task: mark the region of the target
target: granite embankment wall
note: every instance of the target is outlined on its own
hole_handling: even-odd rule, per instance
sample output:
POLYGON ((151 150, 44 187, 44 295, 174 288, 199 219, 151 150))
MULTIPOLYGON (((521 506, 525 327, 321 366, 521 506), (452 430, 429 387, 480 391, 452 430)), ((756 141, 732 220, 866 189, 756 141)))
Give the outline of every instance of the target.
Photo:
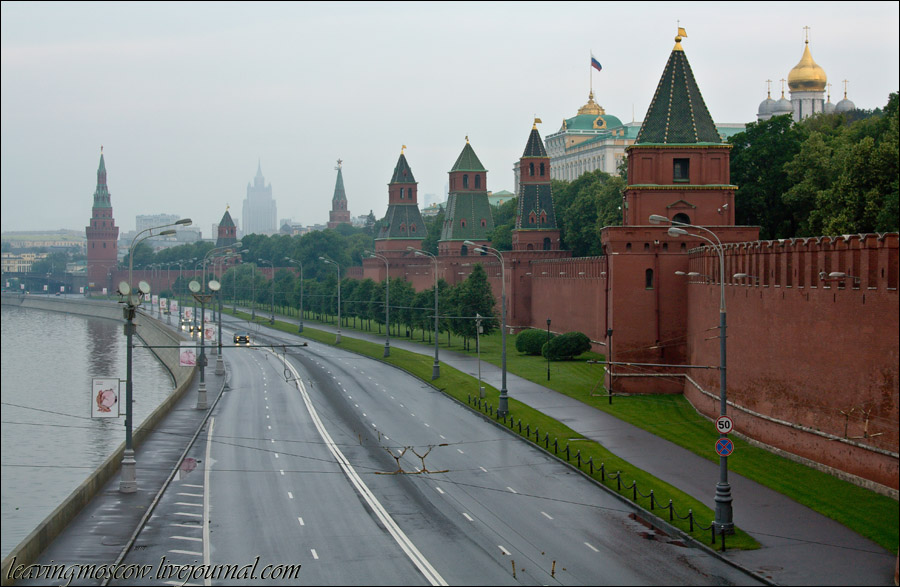
MULTIPOLYGON (((17 566, 31 564, 119 470, 125 449, 124 442, 112 454, 17 546, 3 559, 1 576, 3 585, 11 584, 7 579, 9 567, 15 557, 17 566)), ((133 441, 135 448, 139 447, 148 435, 190 388, 196 369, 179 366, 177 345, 184 339, 179 334, 156 320, 139 312, 135 321, 138 335, 149 346, 173 347, 152 349, 155 354, 171 373, 175 382, 175 390, 141 423, 133 430, 133 441)), ((117 320, 125 324, 121 304, 78 299, 34 296, 2 295, 0 302, 29 308, 117 320)))

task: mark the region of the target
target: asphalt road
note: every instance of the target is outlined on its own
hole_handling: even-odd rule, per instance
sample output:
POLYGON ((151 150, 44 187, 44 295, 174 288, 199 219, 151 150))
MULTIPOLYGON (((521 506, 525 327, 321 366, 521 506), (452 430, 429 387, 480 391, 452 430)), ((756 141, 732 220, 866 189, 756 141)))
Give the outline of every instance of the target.
MULTIPOLYGON (((229 369, 228 384, 186 466, 166 492, 123 563, 153 565, 153 575, 112 584, 555 584, 755 584, 759 581, 701 550, 650 529, 634 518, 630 508, 560 462, 520 440, 426 384, 390 366, 331 347, 312 343, 306 348, 227 347, 225 353, 229 369), (186 574, 204 563, 231 577, 253 574, 255 581, 212 579, 186 574)), ((251 332, 253 345, 273 341, 257 332, 251 332)))

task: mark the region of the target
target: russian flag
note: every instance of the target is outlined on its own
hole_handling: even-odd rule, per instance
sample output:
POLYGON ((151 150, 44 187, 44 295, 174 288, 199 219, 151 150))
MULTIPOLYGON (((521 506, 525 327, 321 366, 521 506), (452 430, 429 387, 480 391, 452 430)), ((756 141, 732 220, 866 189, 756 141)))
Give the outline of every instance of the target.
POLYGON ((591 54, 591 66, 599 71, 603 70, 602 69, 602 66, 598 60, 594 57, 592 53, 591 54))

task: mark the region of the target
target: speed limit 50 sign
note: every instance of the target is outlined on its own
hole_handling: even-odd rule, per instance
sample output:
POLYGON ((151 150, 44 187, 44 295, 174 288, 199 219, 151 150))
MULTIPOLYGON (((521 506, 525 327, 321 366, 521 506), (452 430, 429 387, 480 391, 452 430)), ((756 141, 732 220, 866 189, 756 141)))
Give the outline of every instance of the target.
POLYGON ((718 433, 723 434, 728 434, 733 430, 734 424, 732 419, 728 416, 720 416, 716 421, 716 429, 718 433))

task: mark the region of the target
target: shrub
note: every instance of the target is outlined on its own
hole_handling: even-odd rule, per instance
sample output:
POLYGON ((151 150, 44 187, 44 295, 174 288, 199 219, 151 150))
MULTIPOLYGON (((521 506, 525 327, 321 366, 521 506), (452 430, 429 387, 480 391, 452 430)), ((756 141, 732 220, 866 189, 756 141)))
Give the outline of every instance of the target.
POLYGON ((551 360, 563 360, 570 359, 591 350, 591 343, 589 338, 584 334, 580 332, 570 332, 558 336, 542 346, 542 355, 551 360))
MULTIPOLYGON (((548 337, 547 332, 537 329, 528 329, 521 332, 517 335, 515 345, 518 352, 530 355, 540 355, 544 344, 548 341, 548 337)), ((555 337, 551 332, 550 337, 551 339, 555 337)))

